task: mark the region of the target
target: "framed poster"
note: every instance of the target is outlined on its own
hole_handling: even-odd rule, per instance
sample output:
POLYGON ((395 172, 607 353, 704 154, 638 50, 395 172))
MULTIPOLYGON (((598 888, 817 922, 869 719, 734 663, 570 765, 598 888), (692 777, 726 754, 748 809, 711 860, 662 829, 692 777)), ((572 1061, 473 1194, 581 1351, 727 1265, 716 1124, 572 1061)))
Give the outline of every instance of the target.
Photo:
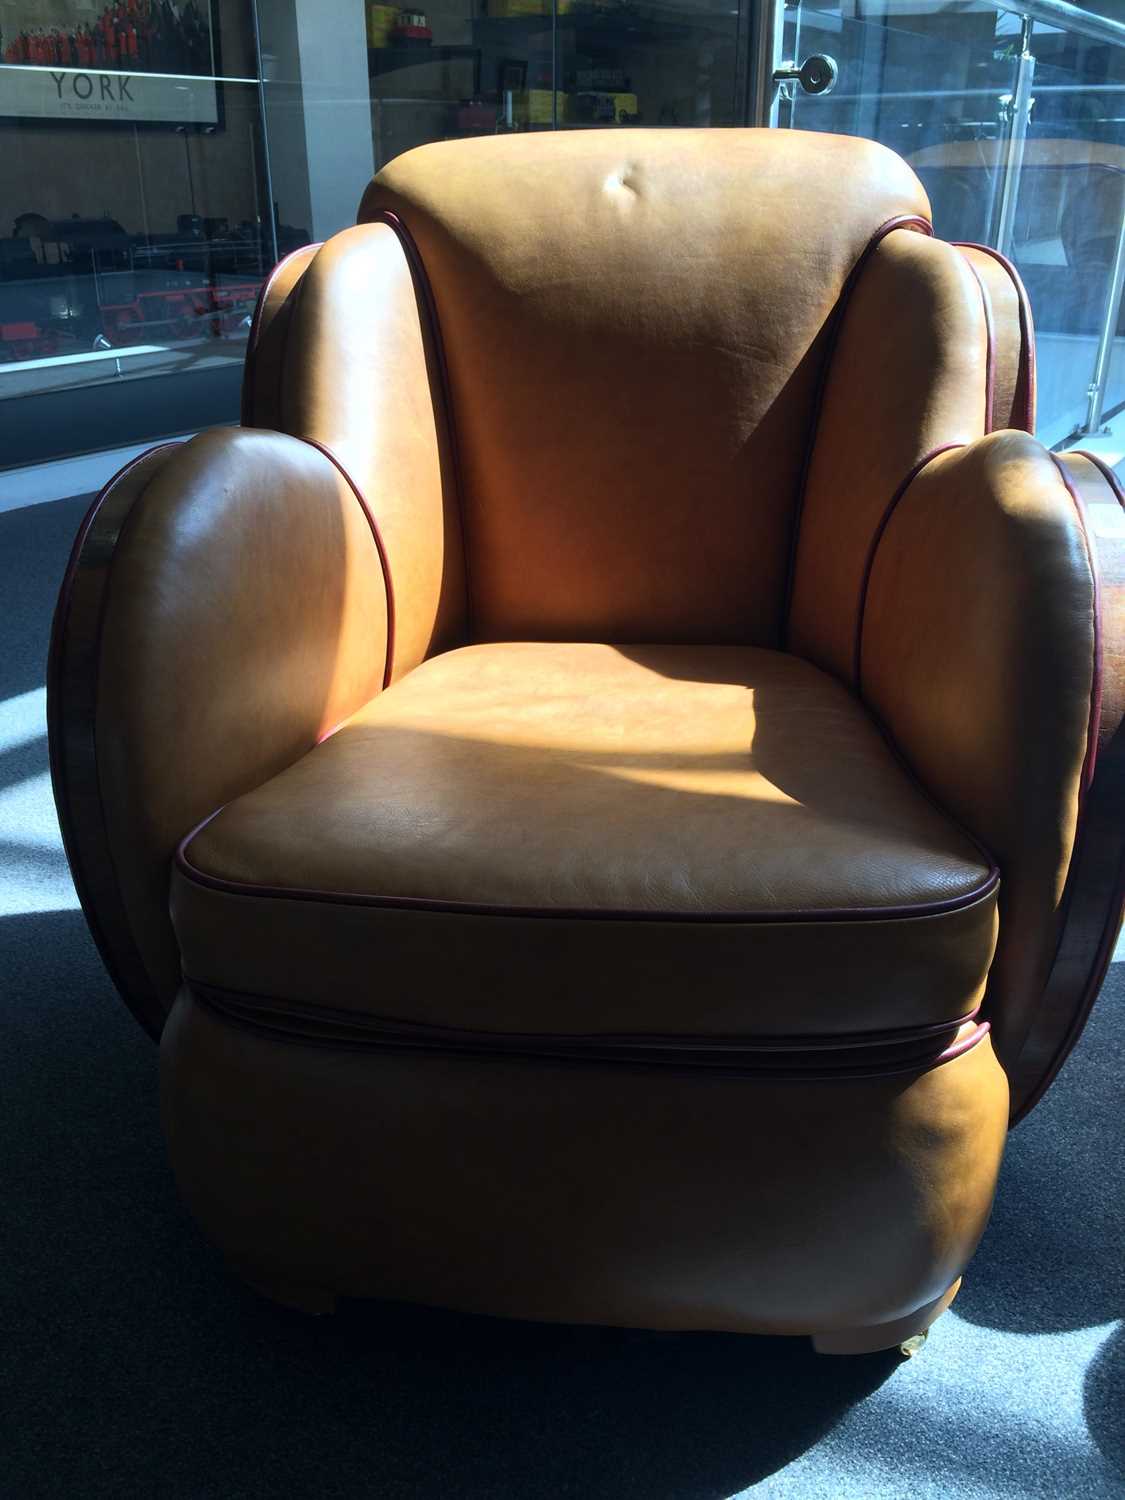
POLYGON ((211 0, 0 0, 0 119, 19 120, 215 126, 220 120, 217 74, 217 38, 211 0))

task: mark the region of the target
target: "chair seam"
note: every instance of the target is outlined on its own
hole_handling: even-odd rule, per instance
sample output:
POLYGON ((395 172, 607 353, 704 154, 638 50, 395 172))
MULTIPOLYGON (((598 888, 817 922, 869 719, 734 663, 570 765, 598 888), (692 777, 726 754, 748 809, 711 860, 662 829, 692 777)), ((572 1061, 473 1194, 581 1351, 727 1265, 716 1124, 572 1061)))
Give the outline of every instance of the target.
POLYGON ((252 427, 258 425, 249 419, 253 415, 257 370, 255 361, 262 319, 269 294, 280 273, 291 259, 308 251, 313 251, 310 261, 315 258, 315 252, 322 248, 322 242, 314 242, 309 245, 300 246, 289 252, 275 264, 261 287, 253 316, 244 359, 244 378, 240 401, 239 426, 252 427))
POLYGON ((522 1032, 445 1025, 276 997, 207 981, 184 970, 184 983, 195 993, 201 991, 238 1003, 272 1005, 294 1017, 375 1030, 382 1027, 389 1033, 475 1041, 547 1042, 577 1045, 630 1045, 689 1050, 757 1050, 781 1054, 797 1051, 852 1051, 905 1045, 939 1038, 948 1032, 979 1021, 980 1005, 961 1015, 944 1020, 867 1031, 755 1034, 751 1033, 583 1032, 522 1032))
POLYGON ((317 439, 306 436, 299 439, 319 452, 333 465, 350 489, 367 521, 379 559, 384 582, 387 623, 387 635, 382 686, 385 691, 392 679, 396 638, 396 602, 390 563, 383 537, 376 516, 364 493, 347 468, 330 446, 317 439))
POLYGON ((983 432, 986 436, 995 430, 995 373, 997 358, 997 347, 994 315, 991 298, 983 278, 968 257, 961 257, 977 285, 980 295, 986 331, 985 415, 983 432))
POLYGON ((466 514, 466 502, 462 459, 444 339, 433 287, 419 247, 408 227, 398 214, 388 209, 379 209, 368 222, 385 224, 395 235, 401 245, 414 286, 420 294, 429 324, 441 388, 444 423, 449 445, 453 484, 460 526, 465 595, 466 638, 472 640, 474 614, 466 514))
POLYGON ((402 896, 382 896, 360 892, 339 892, 303 887, 277 887, 211 875, 192 863, 187 852, 188 843, 223 810, 217 809, 186 835, 176 850, 175 862, 183 877, 198 886, 230 895, 279 900, 318 901, 327 904, 442 914, 514 919, 571 921, 577 920, 703 924, 788 925, 919 920, 955 914, 990 898, 999 882, 999 871, 993 861, 978 886, 957 896, 910 906, 834 908, 783 908, 778 910, 716 911, 684 911, 590 908, 519 907, 402 896))
POLYGON ((1081 823, 1087 793, 1093 781, 1096 766, 1098 738, 1100 732, 1103 682, 1103 655, 1104 637, 1100 581, 1094 549, 1087 524, 1085 507, 1077 489, 1059 456, 1052 451, 1049 455, 1067 494, 1077 519, 1091 580, 1091 617, 1093 658, 1087 740, 1078 800, 1078 822, 1081 823))
POLYGON ((918 214, 902 214, 888 219, 873 232, 845 278, 829 318, 829 329, 823 362, 817 378, 792 516, 786 574, 778 639, 784 649, 788 649, 793 596, 795 589, 800 533, 808 483, 821 422, 824 402, 831 370, 851 298, 869 259, 885 238, 895 230, 906 229, 934 237, 933 223, 918 214))
POLYGON ((886 531, 898 506, 913 483, 934 460, 946 453, 966 448, 964 443, 950 442, 932 449, 914 464, 895 490, 874 529, 861 577, 857 603, 857 615, 853 645, 852 674, 856 692, 862 697, 862 650, 865 616, 870 584, 878 551, 886 531))
POLYGON ((1016 387, 1013 396, 1013 407, 1019 398, 1021 385, 1023 389, 1022 407, 1018 413, 1013 409, 1013 417, 1020 416, 1019 429, 1033 435, 1037 390, 1037 370, 1033 320, 1027 291, 1017 269, 1009 259, 993 247, 978 242, 956 241, 952 244, 959 249, 975 250, 991 258, 1003 268, 1011 280, 1017 296, 1018 318, 1021 338, 1016 387))
MULTIPOLYGON (((750 1080, 775 1084, 825 1082, 843 1083, 925 1073, 965 1055, 988 1037, 991 1023, 978 1020, 969 1036, 959 1039, 955 1034, 965 1023, 949 1022, 941 1028, 943 1033, 955 1032, 952 1041, 938 1053, 928 1049, 912 1055, 862 1059, 862 1048, 836 1047, 835 1054, 851 1055, 851 1065, 826 1066, 824 1058, 814 1057, 804 1064, 790 1060, 788 1065, 764 1065, 764 1058, 779 1056, 764 1049, 695 1047, 681 1051, 632 1045, 569 1044, 549 1037, 512 1040, 510 1034, 487 1034, 481 1041, 431 1040, 421 1033, 411 1037, 371 1029, 365 1037, 356 1026, 349 1035, 335 1036, 306 1032, 245 1013, 250 1007, 230 1008, 217 998, 221 990, 186 980, 186 992, 192 1000, 228 1024, 285 1045, 365 1053, 471 1059, 477 1062, 502 1062, 538 1066, 601 1068, 723 1080, 750 1080), (733 1061, 720 1060, 725 1049, 733 1061)), ((830 1058, 834 1049, 823 1049, 830 1058)))
MULTIPOLYGON (((1074 484, 1058 454, 1049 454, 1077 516, 1092 577, 1093 646, 1094 656, 1086 750, 1079 790, 1073 846, 1059 906, 1058 936, 1044 988, 1046 996, 1065 938, 1067 917, 1073 895, 1072 878, 1080 866, 1084 845, 1087 795, 1093 783, 1101 723, 1104 639, 1098 571, 1086 519, 1085 508, 1074 484)), ((1056 1048, 1051 1061, 1035 1088, 1027 1095, 1011 1122, 1012 1127, 1027 1116, 1048 1090, 1084 1028, 1102 983, 1116 929, 1112 914, 1118 902, 1111 900, 1108 905, 1109 919, 1101 935, 1083 997, 1056 1048)), ((1075 450, 1098 470, 1124 510, 1125 493, 1113 472, 1093 454, 1075 450)), ((1117 892, 1125 886, 1125 853, 1117 873, 1117 892)))
MULTIPOLYGON (((116 957, 117 944, 110 941, 101 913, 93 902, 84 854, 77 840, 71 837, 73 781, 63 748, 64 735, 59 700, 63 687, 65 641, 84 549, 105 502, 115 488, 150 457, 182 446, 179 441, 157 443, 130 459, 102 486, 83 518, 71 550, 61 584, 52 623, 47 662, 48 752, 49 766, 59 817, 64 849, 80 905, 103 963, 122 998, 151 1036, 160 1032, 136 1011, 116 957)), ((124 891, 111 844, 99 762, 96 725, 102 649, 114 558, 127 524, 156 475, 152 475, 120 522, 106 566, 97 609, 95 634, 91 649, 93 676, 90 693, 91 715, 85 731, 89 746, 92 785, 104 854, 125 920, 123 935, 150 989, 141 999, 151 1008, 158 1004, 155 987, 138 945, 125 904, 124 891)))

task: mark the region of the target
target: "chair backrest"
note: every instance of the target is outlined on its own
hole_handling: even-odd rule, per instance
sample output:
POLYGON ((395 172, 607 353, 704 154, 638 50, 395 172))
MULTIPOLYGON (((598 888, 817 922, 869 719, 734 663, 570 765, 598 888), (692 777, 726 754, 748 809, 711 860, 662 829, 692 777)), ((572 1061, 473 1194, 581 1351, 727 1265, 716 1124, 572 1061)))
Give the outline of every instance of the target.
POLYGON ((848 677, 852 615, 861 590, 866 538, 902 479, 933 448, 978 438, 991 424, 993 344, 988 291, 966 255, 932 237, 927 199, 911 168, 883 146, 857 139, 782 130, 602 130, 505 136, 425 146, 392 161, 369 185, 359 223, 280 277, 274 338, 268 314, 248 360, 246 420, 320 441, 345 462, 382 523, 398 611, 394 676, 456 639, 553 638, 786 645, 848 677))
POLYGON ((392 162, 375 178, 362 203, 361 221, 390 217, 412 239, 427 277, 442 338, 458 453, 474 636, 780 643, 796 512, 811 449, 835 309, 856 266, 892 225, 928 226, 928 202, 913 172, 893 154, 870 142, 780 131, 602 131, 507 137, 423 147, 392 162))

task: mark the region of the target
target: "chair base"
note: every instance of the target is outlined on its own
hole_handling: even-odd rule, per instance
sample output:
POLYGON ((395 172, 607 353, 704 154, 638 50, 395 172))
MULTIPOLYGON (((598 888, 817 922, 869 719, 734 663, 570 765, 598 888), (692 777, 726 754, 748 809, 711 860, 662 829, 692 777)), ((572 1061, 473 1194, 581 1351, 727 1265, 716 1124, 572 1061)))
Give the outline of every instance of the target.
MULTIPOLYGON (((594 1067, 342 1046, 311 1047, 235 1024, 184 989, 161 1039, 162 1113, 172 1162, 186 1206, 222 1257, 269 1298, 313 1313, 331 1310, 333 1298, 413 1303, 480 1315, 562 1323, 825 1337, 916 1308, 969 1262, 987 1217, 1007 1126, 1008 1090, 986 1035, 969 1050, 920 1074, 810 1082, 718 1079, 700 1070, 594 1067), (574 1223, 575 1194, 541 1166, 564 1159, 597 1209, 590 1222, 574 1223), (294 1149, 294 1121, 303 1122, 299 1150, 294 1149)), ((937 1307, 901 1332, 883 1327, 860 1348, 892 1347, 937 1317, 937 1307)))
POLYGON ((962 1284, 959 1277, 944 1294, 903 1318, 882 1324, 812 1335, 813 1347, 817 1353, 829 1355, 853 1355, 885 1351, 896 1347, 908 1358, 920 1350, 930 1327, 951 1304, 962 1284))
MULTIPOLYGON (((882 1324, 812 1335, 813 1350, 824 1355, 854 1355, 879 1352, 898 1347, 904 1356, 909 1357, 919 1352, 925 1341, 930 1327, 954 1300, 961 1284, 960 1277, 942 1296, 903 1318, 882 1324)), ((314 1317, 335 1314, 338 1304, 338 1296, 325 1288, 307 1283, 247 1276, 238 1271, 240 1279, 256 1293, 279 1305, 314 1317)))

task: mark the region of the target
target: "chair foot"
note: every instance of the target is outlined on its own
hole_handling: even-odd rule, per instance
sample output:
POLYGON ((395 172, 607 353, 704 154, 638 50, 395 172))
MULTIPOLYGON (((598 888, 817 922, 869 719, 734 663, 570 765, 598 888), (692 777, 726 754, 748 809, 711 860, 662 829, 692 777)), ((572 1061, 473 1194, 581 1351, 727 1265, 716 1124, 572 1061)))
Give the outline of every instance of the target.
POLYGON ((337 1310, 338 1299, 336 1294, 324 1288, 310 1284, 270 1278, 244 1273, 236 1268, 236 1272, 241 1280, 255 1292, 278 1305, 310 1315, 319 1316, 332 1314, 337 1310))
POLYGON ((940 1297, 903 1318, 887 1323, 812 1335, 812 1344, 817 1353, 832 1355, 856 1355, 898 1348, 905 1357, 910 1357, 921 1351, 930 1327, 952 1302, 962 1284, 959 1279, 940 1297))

